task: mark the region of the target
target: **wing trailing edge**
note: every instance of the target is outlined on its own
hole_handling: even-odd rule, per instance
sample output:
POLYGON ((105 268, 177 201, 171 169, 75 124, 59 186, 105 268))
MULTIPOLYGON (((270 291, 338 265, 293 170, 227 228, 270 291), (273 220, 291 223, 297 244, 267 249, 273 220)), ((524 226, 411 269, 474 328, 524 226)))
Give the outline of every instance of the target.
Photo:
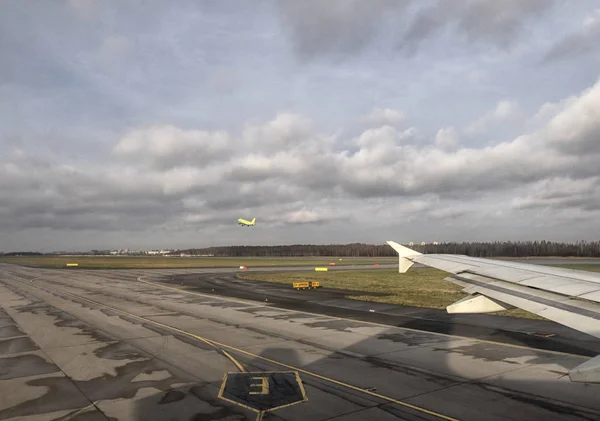
POLYGON ((508 310, 516 308, 515 307, 488 297, 484 295, 477 294, 472 296, 468 296, 446 307, 447 313, 452 314, 479 313, 488 313, 508 310))
MULTIPOLYGON (((399 254, 399 273, 405 273, 415 262, 454 274, 444 279, 461 286, 468 296, 450 305, 445 309, 450 313, 488 313, 515 308, 519 308, 600 339, 600 275, 590 272, 568 269, 545 267, 539 265, 501 261, 457 255, 441 254, 422 254, 389 240, 387 243, 399 254)), ((600 355, 570 370, 569 377, 572 382, 600 383, 600 355)))

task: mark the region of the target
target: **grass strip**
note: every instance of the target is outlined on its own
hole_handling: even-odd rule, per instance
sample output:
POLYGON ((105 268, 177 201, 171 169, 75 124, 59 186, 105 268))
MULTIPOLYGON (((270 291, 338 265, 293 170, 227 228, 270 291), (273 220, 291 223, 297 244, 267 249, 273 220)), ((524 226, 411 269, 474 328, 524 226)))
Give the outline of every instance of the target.
POLYGON ((185 257, 123 256, 1 256, 0 263, 11 263, 33 267, 48 268, 65 268, 67 263, 78 263, 76 268, 95 269, 145 269, 162 268, 166 269, 183 268, 240 267, 238 266, 259 267, 298 266, 328 266, 330 261, 339 265, 372 265, 376 263, 385 263, 396 262, 398 259, 381 259, 377 260, 345 258, 320 258, 259 258, 237 257, 185 257))
MULTIPOLYGON (((255 274, 249 273, 238 274, 237 278, 260 281, 287 284, 291 286, 291 282, 314 281, 320 281, 322 287, 354 291, 377 295, 350 295, 346 298, 357 300, 429 308, 443 309, 454 302, 467 296, 461 291, 461 287, 443 279, 450 274, 433 268, 413 268, 404 274, 400 274, 394 269, 319 272, 309 273, 304 272, 255 274)), ((515 309, 489 314, 545 320, 544 318, 520 309, 515 309)), ((552 266, 589 271, 600 271, 600 265, 592 264, 566 264, 552 266)))

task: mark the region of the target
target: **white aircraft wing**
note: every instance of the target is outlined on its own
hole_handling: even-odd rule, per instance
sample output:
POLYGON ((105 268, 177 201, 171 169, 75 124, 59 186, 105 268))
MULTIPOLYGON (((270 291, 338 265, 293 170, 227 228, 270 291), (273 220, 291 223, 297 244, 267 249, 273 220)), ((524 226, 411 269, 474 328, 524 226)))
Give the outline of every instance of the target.
MULTIPOLYGON (((486 313, 511 309, 517 307, 598 338, 600 338, 600 274, 583 271, 522 263, 510 262, 460 255, 440 254, 422 254, 392 241, 387 242, 399 255, 399 272, 404 273, 415 263, 439 269, 453 274, 446 279, 463 287, 463 291, 471 295, 447 307, 448 313, 486 313)), ((600 355, 569 371, 570 381, 600 383, 600 355)))

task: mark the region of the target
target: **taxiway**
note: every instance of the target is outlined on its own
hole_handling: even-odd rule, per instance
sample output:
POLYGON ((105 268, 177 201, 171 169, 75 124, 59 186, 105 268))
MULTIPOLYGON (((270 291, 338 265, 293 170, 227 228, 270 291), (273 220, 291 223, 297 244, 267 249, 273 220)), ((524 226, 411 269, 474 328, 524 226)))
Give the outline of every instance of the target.
POLYGON ((483 319, 446 320, 440 314, 419 309, 363 308, 367 304, 344 299, 339 292, 322 290, 294 296, 278 285, 249 283, 232 278, 233 269, 165 270, 48 270, 1 264, 0 275, 0 420, 255 420, 255 411, 218 398, 225 373, 283 371, 299 373, 308 401, 272 411, 266 420, 600 420, 600 385, 572 384, 564 374, 597 351, 597 343, 551 323, 542 326, 556 334, 546 339, 526 334, 528 329, 541 327, 533 321, 516 320, 514 325, 486 325, 483 319), (534 343, 523 343, 523 338, 534 338, 534 343), (431 325, 425 331, 419 323, 431 325))

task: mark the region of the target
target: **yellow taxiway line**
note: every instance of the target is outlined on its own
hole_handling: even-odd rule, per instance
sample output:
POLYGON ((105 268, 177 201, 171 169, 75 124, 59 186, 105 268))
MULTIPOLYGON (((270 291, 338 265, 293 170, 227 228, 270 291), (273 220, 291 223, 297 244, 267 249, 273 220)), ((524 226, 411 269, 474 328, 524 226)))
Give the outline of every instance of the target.
MULTIPOLYGON (((365 394, 405 407, 442 419, 449 421, 459 421, 458 419, 448 416, 414 405, 374 392, 322 375, 300 368, 296 367, 262 356, 255 354, 233 346, 208 339, 169 325, 139 316, 128 312, 78 295, 64 290, 60 288, 43 285, 41 289, 48 288, 90 303, 96 306, 114 311, 135 319, 154 324, 163 328, 171 330, 219 348, 226 348, 233 351, 253 358, 262 360, 295 371, 365 394)), ((238 368, 242 367, 238 360, 236 365, 238 368)), ((231 361, 236 360, 231 356, 231 361)), ((227 356, 231 355, 227 352, 227 356)), ((222 349, 220 350, 225 353, 222 349)))
MULTIPOLYGON (((385 324, 374 322, 328 315, 300 310, 281 309, 279 310, 330 318, 332 319, 345 321, 358 322, 380 327, 400 329, 415 332, 466 340, 476 341, 489 344, 505 346, 514 348, 565 356, 572 356, 584 358, 589 358, 582 355, 565 352, 535 348, 523 345, 514 344, 458 335, 435 332, 385 324)), ((148 281, 141 279, 151 275, 137 277, 137 281, 150 285, 166 289, 177 291, 186 294, 195 295, 207 298, 211 298, 231 302, 249 305, 260 305, 263 303, 257 301, 237 299, 223 296, 206 294, 163 285, 159 283, 148 281)), ((158 276, 165 276, 163 275, 155 275, 158 276)))

